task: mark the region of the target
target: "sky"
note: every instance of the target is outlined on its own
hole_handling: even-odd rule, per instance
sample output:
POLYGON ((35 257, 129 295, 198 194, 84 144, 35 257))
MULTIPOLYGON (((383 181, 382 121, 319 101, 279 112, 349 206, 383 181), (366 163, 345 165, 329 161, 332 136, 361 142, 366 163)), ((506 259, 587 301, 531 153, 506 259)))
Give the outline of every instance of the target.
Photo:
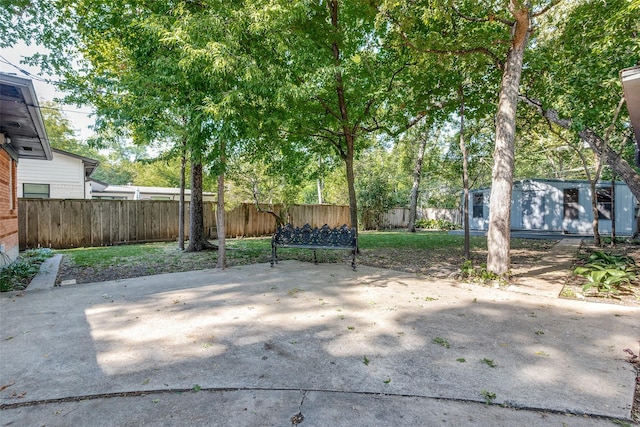
MULTIPOLYGON (((55 80, 55 76, 44 75, 39 68, 23 64, 22 59, 40 51, 37 46, 29 46, 21 43, 9 48, 0 48, 0 72, 11 74, 25 78, 30 78, 34 85, 39 102, 46 101, 52 101, 63 96, 52 84, 47 83, 43 80, 50 79, 55 80), (27 71, 28 75, 21 71, 21 70, 27 71)), ((76 135, 80 140, 85 140, 94 133, 89 127, 94 124, 94 120, 91 116, 91 108, 85 107, 78 107, 74 105, 61 105, 64 115, 70 122, 76 131, 76 135)))

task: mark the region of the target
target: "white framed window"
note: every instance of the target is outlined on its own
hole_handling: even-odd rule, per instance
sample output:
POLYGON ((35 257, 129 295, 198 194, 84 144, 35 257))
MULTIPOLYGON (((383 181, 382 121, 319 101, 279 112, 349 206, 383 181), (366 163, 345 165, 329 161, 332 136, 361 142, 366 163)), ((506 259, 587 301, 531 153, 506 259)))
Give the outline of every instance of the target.
POLYGON ((50 184, 45 184, 23 183, 23 198, 50 198, 50 184))

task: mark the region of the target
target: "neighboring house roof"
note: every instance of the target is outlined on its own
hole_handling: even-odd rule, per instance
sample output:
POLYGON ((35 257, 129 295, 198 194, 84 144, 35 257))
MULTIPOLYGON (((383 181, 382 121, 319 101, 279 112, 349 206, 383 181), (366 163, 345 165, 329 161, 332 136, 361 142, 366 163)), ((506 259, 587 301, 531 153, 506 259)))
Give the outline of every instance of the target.
MULTIPOLYGON (((91 178, 90 181, 98 185, 93 187, 93 192, 96 194, 123 193, 129 193, 134 194, 137 192, 147 194, 170 195, 180 195, 180 188, 162 187, 151 187, 132 185, 111 185, 91 178)), ((213 193, 207 192, 203 192, 203 195, 208 195, 212 197, 213 193)), ((185 194, 190 194, 190 190, 185 188, 185 194)))
POLYGON ((91 181, 93 191, 102 191, 110 185, 106 183, 98 180, 94 178, 90 178, 89 181, 91 181))
POLYGON ((89 178, 91 174, 95 171, 99 164, 98 160, 93 159, 79 155, 61 150, 53 148, 52 151, 59 154, 78 159, 82 161, 84 166, 85 172, 85 178, 89 178))
POLYGON ((0 131, 5 137, 1 144, 12 155, 19 158, 49 160, 53 157, 33 84, 31 80, 0 72, 0 131))
MULTIPOLYGON (((109 185, 100 191, 100 193, 135 193, 136 191, 143 192, 149 194, 179 194, 179 188, 148 187, 138 186, 132 185, 109 185)), ((190 190, 186 188, 185 193, 189 195, 190 190)))
POLYGON ((636 66, 631 68, 625 69, 620 72, 626 103, 630 118, 631 124, 634 130, 637 145, 640 149, 640 66, 636 66))

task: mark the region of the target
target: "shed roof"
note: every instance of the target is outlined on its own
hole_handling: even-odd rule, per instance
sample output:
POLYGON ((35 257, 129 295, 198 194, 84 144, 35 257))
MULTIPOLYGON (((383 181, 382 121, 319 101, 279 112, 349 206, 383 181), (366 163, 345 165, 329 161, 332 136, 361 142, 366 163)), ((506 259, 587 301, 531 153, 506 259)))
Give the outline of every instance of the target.
MULTIPOLYGON (((531 178, 529 179, 519 180, 513 182, 514 187, 521 184, 526 183, 538 182, 539 183, 564 183, 580 185, 589 185, 591 181, 587 180, 569 180, 550 178, 531 178)), ((490 185, 489 187, 483 187, 470 189, 470 191, 479 191, 491 189, 490 185)), ((603 180, 599 180, 596 185, 601 185, 610 183, 612 181, 603 180)), ((615 185, 627 185, 624 181, 617 180, 615 185)))

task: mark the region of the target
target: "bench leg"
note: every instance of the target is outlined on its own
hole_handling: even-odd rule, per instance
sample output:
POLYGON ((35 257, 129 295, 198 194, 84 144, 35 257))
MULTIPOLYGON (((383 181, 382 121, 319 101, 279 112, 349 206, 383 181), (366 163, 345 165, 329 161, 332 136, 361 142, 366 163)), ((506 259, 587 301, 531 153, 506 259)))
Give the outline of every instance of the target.
POLYGON ((351 264, 353 271, 356 271, 356 251, 355 248, 352 252, 352 262, 351 264))
POLYGON ((276 247, 274 246, 272 246, 272 255, 270 264, 272 268, 273 266, 274 268, 274 264, 277 263, 277 256, 276 247))
POLYGON ((314 264, 318 265, 316 264, 318 264, 316 254, 316 250, 313 250, 314 256, 314 264))

